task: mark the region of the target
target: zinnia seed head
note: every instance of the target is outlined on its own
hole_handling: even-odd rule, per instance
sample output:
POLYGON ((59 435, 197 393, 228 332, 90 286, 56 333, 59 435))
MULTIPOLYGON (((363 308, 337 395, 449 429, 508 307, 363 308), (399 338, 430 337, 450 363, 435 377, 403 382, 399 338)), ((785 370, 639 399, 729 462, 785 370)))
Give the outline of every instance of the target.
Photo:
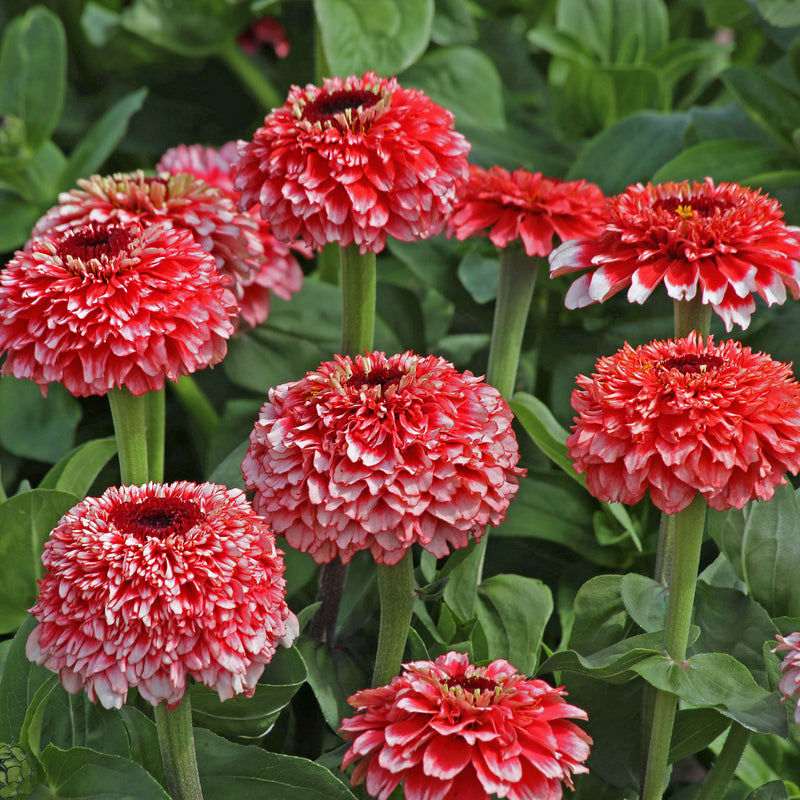
POLYGON ((102 259, 106 260, 125 253, 132 238, 132 232, 118 225, 91 224, 71 231, 58 241, 56 249, 58 256, 66 262, 68 257, 82 267, 86 266, 88 262, 102 259))

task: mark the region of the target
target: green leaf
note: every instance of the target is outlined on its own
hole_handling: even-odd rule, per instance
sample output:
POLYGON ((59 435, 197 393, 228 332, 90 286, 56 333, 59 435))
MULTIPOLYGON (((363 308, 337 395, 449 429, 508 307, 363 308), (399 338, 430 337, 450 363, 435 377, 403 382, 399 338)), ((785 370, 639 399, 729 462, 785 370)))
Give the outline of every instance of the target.
POLYGON ((464 286, 478 304, 489 302, 496 297, 499 277, 499 261, 496 251, 488 258, 485 254, 486 248, 480 243, 474 243, 468 250, 461 262, 458 269, 458 276, 464 286))
POLYGON ((415 62, 426 49, 431 36, 434 14, 434 0, 314 0, 313 6, 321 36, 325 59, 332 74, 345 75, 373 70, 382 75, 397 74, 415 62))
POLYGON ((759 13, 769 24, 778 27, 794 27, 800 25, 800 8, 795 0, 756 0, 755 5, 759 13))
POLYGON ((730 720, 716 710, 708 709, 684 709, 677 712, 670 745, 669 762, 670 764, 701 751, 725 731, 730 725, 730 720))
POLYGON ((115 436, 92 440, 76 447, 51 468, 39 484, 39 489, 51 489, 72 494, 78 498, 83 498, 88 492, 101 470, 117 452, 115 436))
POLYGON ((34 604, 38 592, 37 581, 42 572, 41 556, 44 543, 59 520, 78 501, 75 496, 68 493, 43 489, 35 489, 10 498, 0 506, 0 611, 0 633, 6 633, 16 630, 26 618, 28 609, 34 604))
POLYGON ((627 612, 634 621, 647 633, 663 630, 666 625, 666 617, 669 594, 665 586, 656 581, 645 576, 634 573, 630 573, 622 577, 621 588, 621 596, 627 612))
POLYGON ((431 38, 438 45, 443 46, 473 42, 478 36, 477 28, 471 14, 466 0, 438 0, 435 4, 435 10, 431 38))
POLYGON ((564 59, 577 62, 588 68, 592 67, 595 63, 595 59, 591 49, 583 41, 568 33, 543 26, 531 28, 527 35, 527 39, 532 46, 564 59))
POLYGON ((783 780, 775 780, 756 789, 746 796, 746 800, 790 800, 790 796, 787 790, 786 785, 783 780))
POLYGON ((575 599, 575 616, 569 641, 570 648, 585 653, 597 652, 621 640, 631 625, 621 595, 622 575, 600 575, 589 580, 581 586, 575 599))
POLYGON ((31 229, 42 213, 40 207, 26 200, 15 193, 0 189, 0 252, 7 252, 21 247, 29 237, 31 229))
POLYGON ((447 605, 457 616, 460 622, 467 622, 474 617, 477 597, 477 586, 482 568, 485 550, 472 539, 467 547, 456 549, 447 559, 441 571, 441 577, 449 578, 444 593, 444 600, 447 605))
POLYGON ((62 24, 56 15, 41 6, 36 6, 25 14, 14 19, 6 29, 0 49, 0 114, 14 114, 25 123, 27 141, 31 149, 36 149, 51 135, 59 120, 65 99, 67 60, 66 38, 62 24))

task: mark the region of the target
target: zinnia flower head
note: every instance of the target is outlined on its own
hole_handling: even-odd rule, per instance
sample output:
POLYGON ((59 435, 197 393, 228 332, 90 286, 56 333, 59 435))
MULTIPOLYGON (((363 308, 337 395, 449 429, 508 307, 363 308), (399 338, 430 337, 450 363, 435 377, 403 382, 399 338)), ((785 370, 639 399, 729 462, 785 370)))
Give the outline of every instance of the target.
MULTIPOLYGON (((157 222, 188 230, 202 247, 213 256, 217 268, 249 318, 253 316, 252 303, 243 303, 247 288, 257 280, 264 267, 265 255, 258 224, 251 215, 239 212, 235 200, 214 186, 190 174, 147 176, 141 171, 102 177, 98 175, 77 182, 80 188, 60 194, 59 203, 34 225, 32 237, 53 236, 87 224, 95 223, 128 225, 135 222, 145 227, 157 222)), ((258 321, 266 317, 264 312, 258 321)))
POLYGON ((109 708, 122 706, 132 686, 151 704, 176 708, 186 691, 189 675, 217 691, 222 701, 240 693, 251 696, 262 673, 287 631, 288 609, 285 602, 282 555, 266 522, 256 515, 241 490, 215 485, 180 482, 109 488, 100 498, 86 498, 63 517, 45 545, 43 560, 47 572, 40 582, 40 594, 31 612, 40 623, 29 635, 26 648, 28 658, 57 672, 65 689, 73 694, 84 688, 91 700, 109 708))
POLYGON ((662 281, 669 296, 677 300, 692 300, 700 290, 702 303, 711 305, 730 331, 734 322, 745 329, 755 308, 754 293, 760 296, 769 304, 785 302, 787 287, 796 300, 800 295, 800 237, 796 228, 786 226, 778 202, 753 190, 730 183, 716 185, 709 179, 702 183, 635 184, 610 202, 606 225, 600 236, 566 242, 551 253, 551 277, 582 270, 590 270, 573 283, 566 296, 567 308, 582 307, 607 298, 628 286, 628 301, 642 304, 662 281))
MULTIPOLYGON (((242 319, 250 326, 256 326, 267 318, 270 305, 270 291, 287 301, 301 288, 303 277, 302 268, 291 251, 294 250, 309 258, 312 252, 302 241, 288 244, 277 239, 272 233, 269 222, 261 218, 256 206, 250 213, 257 227, 261 250, 251 242, 252 262, 260 267, 240 276, 236 284, 242 319)), ((173 174, 189 174, 219 189, 238 207, 240 194, 233 186, 232 166, 238 158, 236 142, 228 142, 218 150, 200 145, 180 145, 167 151, 156 166, 158 171, 173 174)))
POLYGON ((795 723, 800 724, 800 633, 796 632, 784 637, 776 634, 776 638, 780 643, 770 652, 778 652, 787 651, 781 663, 782 676, 779 682, 779 688, 783 695, 782 702, 792 702, 796 703, 793 715, 795 723))
POLYGON ((585 474, 589 491, 600 500, 630 504, 640 501, 648 490, 654 504, 666 513, 675 513, 688 506, 698 491, 718 511, 741 507, 753 499, 770 499, 777 484, 786 483, 784 472, 800 470, 800 388, 788 365, 729 340, 718 344, 693 334, 681 340, 657 341, 635 348, 627 344, 613 356, 600 358, 591 377, 580 375, 570 401, 578 415, 566 443, 576 471, 585 474))
POLYGON ((240 159, 235 169, 235 184, 241 191, 244 208, 260 204, 262 216, 269 219, 276 237, 289 241, 300 237, 317 249, 332 241, 344 246, 356 243, 361 253, 382 251, 387 235, 406 242, 439 234, 468 175, 466 156, 471 146, 454 129, 453 114, 438 106, 420 91, 400 87, 394 78, 386 79, 368 71, 363 77, 327 78, 321 86, 292 87, 285 105, 271 112, 249 142, 240 146, 240 159))
POLYGON ((450 362, 435 356, 420 357, 409 352, 387 358, 384 353, 375 352, 354 358, 338 356, 299 380, 272 389, 254 428, 242 468, 247 489, 255 492, 254 506, 294 548, 309 552, 319 564, 338 557, 346 564, 357 551, 369 549, 378 563, 395 564, 415 542, 438 557, 468 544, 470 533, 479 539, 487 525, 498 525, 518 487, 518 449, 510 410, 498 391, 470 373, 458 373, 450 362))
POLYGON ((475 235, 487 236, 500 249, 520 239, 528 256, 548 256, 552 250, 554 235, 563 240, 599 235, 605 204, 605 197, 596 185, 582 181, 564 181, 547 177, 521 169, 510 172, 496 165, 487 171, 473 164, 464 197, 456 203, 454 210, 447 223, 447 234, 461 241, 475 235))
POLYGON ((589 772, 583 763, 588 758, 591 738, 568 718, 588 719, 584 710, 563 701, 564 690, 537 679, 527 679, 501 658, 484 667, 470 665, 467 655, 451 652, 434 660, 404 664, 402 673, 387 686, 359 691, 348 700, 358 713, 342 722, 341 735, 352 743, 343 760, 342 769, 358 761, 350 779, 353 786, 365 781, 368 794, 386 800, 402 780, 405 800, 445 800, 449 798, 488 800, 492 796, 514 800, 560 800, 564 784, 572 788, 572 775, 589 772))
POLYGON ((282 59, 289 55, 291 48, 291 44, 283 26, 277 18, 272 16, 265 16, 255 21, 237 36, 237 43, 243 52, 249 56, 255 56, 265 44, 272 47, 276 56, 282 59))
POLYGON ((25 250, 18 251, 0 275, 0 353, 6 353, 1 373, 35 381, 44 392, 51 381, 61 382, 74 396, 103 395, 110 389, 124 386, 136 395, 163 388, 164 382, 219 362, 224 356, 238 310, 234 296, 223 284, 212 259, 188 232, 158 223, 148 227, 99 223, 73 229, 57 238, 39 238, 25 250))

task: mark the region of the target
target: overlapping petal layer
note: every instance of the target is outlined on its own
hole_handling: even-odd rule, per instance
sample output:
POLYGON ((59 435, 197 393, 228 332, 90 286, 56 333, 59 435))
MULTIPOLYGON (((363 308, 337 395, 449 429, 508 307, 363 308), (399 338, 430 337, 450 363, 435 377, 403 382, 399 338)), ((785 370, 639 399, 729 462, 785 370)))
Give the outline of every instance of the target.
POLYGON ((775 635, 779 643, 771 652, 781 652, 786 651, 781 663, 782 675, 779 682, 779 688, 783 695, 783 703, 791 702, 796 704, 793 715, 795 723, 800 724, 800 633, 794 632, 787 636, 775 635))

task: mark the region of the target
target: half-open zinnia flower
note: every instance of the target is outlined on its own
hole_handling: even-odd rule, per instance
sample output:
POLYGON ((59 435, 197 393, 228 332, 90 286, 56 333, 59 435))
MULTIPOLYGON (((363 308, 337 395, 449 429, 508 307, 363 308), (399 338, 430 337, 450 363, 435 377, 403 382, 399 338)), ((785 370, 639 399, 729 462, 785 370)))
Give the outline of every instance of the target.
MULTIPOLYGON (((293 249, 310 258, 311 252, 303 242, 288 244, 277 239, 272 233, 268 221, 262 219, 256 206, 250 211, 257 225, 263 254, 254 254, 252 260, 260 264, 260 270, 238 276, 239 298, 242 319, 252 327, 264 321, 268 315, 270 304, 270 291, 287 301, 302 287, 303 273, 300 265, 291 250, 293 249)), ((240 193, 233 187, 232 166, 238 158, 236 142, 228 142, 218 150, 200 145, 180 145, 167 151, 156 166, 158 171, 173 174, 189 174, 219 189, 238 207, 240 193)))
POLYGON ((670 515, 688 506, 698 491, 714 509, 742 508, 749 500, 771 498, 777 485, 786 482, 785 471, 796 474, 800 466, 800 385, 792 376, 790 366, 729 340, 718 344, 693 334, 684 339, 659 341, 635 348, 627 344, 613 356, 600 358, 591 377, 580 375, 570 401, 578 415, 566 445, 578 473, 585 473, 589 491, 600 500, 635 504, 648 492, 656 506, 670 515))
POLYGON ((787 287, 796 300, 800 295, 800 239, 798 229, 786 226, 778 202, 756 191, 726 182, 716 186, 709 178, 703 183, 634 184, 610 202, 605 228, 598 237, 565 242, 550 255, 551 276, 591 269, 572 284, 566 296, 567 308, 577 308, 606 299, 627 286, 629 302, 643 303, 661 282, 671 299, 692 300, 700 291, 702 303, 711 305, 730 331, 734 322, 745 329, 755 308, 754 293, 770 304, 785 302, 787 287))
POLYGON ((253 695, 258 680, 287 630, 289 611, 285 601, 282 555, 266 522, 254 512, 242 491, 217 485, 183 482, 109 488, 100 498, 86 498, 63 517, 44 546, 43 562, 46 569, 36 604, 30 612, 40 622, 27 639, 27 657, 58 673, 63 686, 72 694, 84 688, 91 700, 109 708, 122 706, 132 686, 152 705, 178 706, 185 692, 189 676, 217 691, 223 700, 238 694, 253 695))
POLYGON ((354 358, 338 356, 299 380, 272 389, 254 428, 242 467, 247 489, 255 492, 254 506, 294 548, 309 552, 319 564, 338 557, 346 564, 358 550, 370 550, 377 563, 395 564, 415 542, 438 557, 468 544, 470 533, 479 539, 488 525, 498 525, 518 487, 518 449, 510 410, 498 391, 470 373, 460 373, 443 358, 405 353, 389 357, 375 352, 354 358))
POLYGON ((466 156, 471 146, 454 129, 452 114, 434 103, 420 91, 400 87, 394 78, 386 79, 368 71, 363 77, 327 78, 321 86, 292 87, 285 105, 271 112, 249 142, 241 146, 235 181, 245 208, 260 204, 262 216, 268 219, 276 236, 288 242, 300 237, 317 249, 332 241, 344 246, 356 243, 361 253, 382 251, 387 235, 406 242, 439 234, 468 175, 466 156))
POLYGON ((54 238, 40 238, 16 255, 0 275, 0 353, 6 354, 1 373, 34 380, 44 392, 51 381, 62 383, 74 396, 103 395, 113 388, 127 387, 135 396, 163 388, 164 382, 217 363, 224 357, 238 309, 234 296, 224 285, 212 259, 187 231, 158 223, 144 229, 137 225, 90 224, 54 238))
POLYGON ((779 643, 771 652, 778 652, 787 651, 781 663, 782 675, 779 682, 779 688, 783 695, 783 702, 795 703, 793 716, 796 723, 800 725, 800 633, 794 632, 785 637, 780 635, 775 635, 779 643))
POLYGON ((592 739, 568 718, 587 719, 585 711, 564 701, 564 688, 555 688, 540 679, 527 679, 501 658, 484 667, 470 665, 467 655, 451 652, 434 660, 404 664, 402 673, 387 686, 359 691, 348 700, 358 713, 342 722, 341 735, 352 744, 343 759, 343 769, 358 761, 350 779, 353 786, 365 781, 368 794, 386 800, 402 780, 405 800, 445 800, 451 798, 486 800, 493 796, 515 800, 559 800, 564 784, 572 788, 572 775, 589 772, 584 765, 592 739))
POLYGON ((563 241, 599 235, 606 201, 599 187, 584 181, 562 181, 520 169, 510 172, 497 165, 485 170, 473 164, 464 197, 455 204, 454 211, 447 223, 447 236, 455 235, 459 242, 475 235, 486 236, 499 248, 505 248, 511 241, 521 241, 528 256, 548 256, 552 250, 554 235, 563 241))

